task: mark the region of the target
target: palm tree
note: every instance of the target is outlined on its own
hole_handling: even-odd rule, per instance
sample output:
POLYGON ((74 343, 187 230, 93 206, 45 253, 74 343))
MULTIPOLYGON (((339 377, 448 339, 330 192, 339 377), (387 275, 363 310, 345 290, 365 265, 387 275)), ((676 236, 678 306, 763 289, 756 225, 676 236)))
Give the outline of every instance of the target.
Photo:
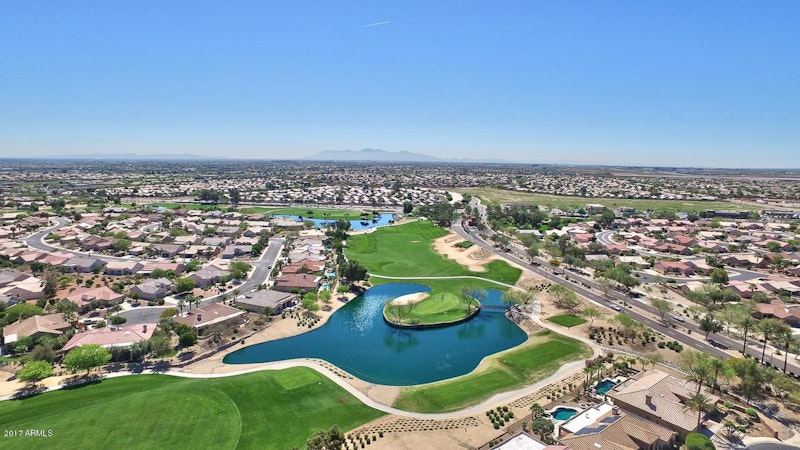
POLYGON ((698 352, 689 352, 687 353, 682 353, 680 357, 681 361, 681 365, 685 368, 689 375, 687 378, 691 381, 697 383, 697 389, 696 394, 700 394, 702 388, 702 384, 710 377, 712 371, 708 360, 709 358, 706 354, 698 352))
POLYGON ((758 331, 760 332, 764 339, 763 347, 762 348, 761 363, 764 363, 766 347, 770 339, 772 339, 776 332, 783 323, 777 319, 773 318, 767 318, 761 320, 758 325, 758 331))
POLYGON ((783 323, 783 326, 778 329, 775 336, 778 343, 783 347, 784 351, 784 363, 783 370, 785 374, 787 371, 788 357, 789 351, 791 346, 797 342, 797 338, 795 338, 790 327, 783 323))
POLYGON ((748 332, 755 327, 756 327, 758 322, 749 314, 746 314, 739 320, 738 325, 743 333, 743 344, 742 353, 746 355, 747 338, 748 332))
POLYGON ((711 357, 708 362, 708 364, 710 369, 713 373, 712 383, 711 387, 712 389, 712 394, 716 388, 717 384, 717 380, 720 374, 725 372, 729 368, 726 362, 720 359, 711 357))
POLYGON ((687 400, 684 405, 685 408, 690 410, 697 411, 697 422, 696 429, 700 429, 701 417, 703 412, 708 412, 712 410, 713 406, 708 396, 704 394, 699 393, 694 395, 687 400))

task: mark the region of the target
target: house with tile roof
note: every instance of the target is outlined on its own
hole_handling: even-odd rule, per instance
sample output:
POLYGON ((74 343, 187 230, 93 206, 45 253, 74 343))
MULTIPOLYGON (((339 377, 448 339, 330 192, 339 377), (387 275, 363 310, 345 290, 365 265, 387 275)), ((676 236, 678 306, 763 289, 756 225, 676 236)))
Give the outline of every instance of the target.
POLYGON ((652 450, 674 448, 676 433, 665 427, 634 415, 617 412, 605 416, 596 422, 577 431, 560 438, 560 442, 567 445, 574 450, 591 450, 604 449, 627 450, 652 450))
POLYGON ((124 299, 124 295, 117 293, 105 286, 97 287, 80 287, 76 289, 63 298, 62 301, 67 301, 75 303, 81 312, 88 311, 93 301, 98 301, 102 303, 104 307, 115 305, 121 303, 124 299))
POLYGON ((149 340, 153 335, 157 324, 151 323, 149 324, 139 324, 123 326, 111 326, 100 328, 96 328, 75 334, 64 346, 61 351, 66 352, 76 347, 93 344, 99 345, 104 348, 117 347, 129 347, 138 342, 149 340))
POLYGON ((188 311, 173 318, 175 322, 182 323, 195 329, 198 336, 203 336, 208 329, 214 325, 236 323, 245 312, 237 308, 230 307, 220 303, 212 303, 208 305, 188 311))
MULTIPOLYGON (((646 370, 611 389, 606 395, 610 402, 625 412, 635 415, 676 432, 683 440, 688 433, 697 431, 697 413, 685 407, 685 402, 697 392, 697 384, 657 370, 646 370)), ((719 397, 709 392, 706 388, 701 386, 701 392, 709 398, 709 402, 713 404, 719 402, 719 397)))
POLYGON ((10 346, 21 338, 29 336, 34 339, 44 336, 51 336, 55 337, 61 335, 71 328, 70 324, 64 321, 62 314, 49 314, 32 316, 7 325, 2 330, 3 341, 6 346, 10 346))

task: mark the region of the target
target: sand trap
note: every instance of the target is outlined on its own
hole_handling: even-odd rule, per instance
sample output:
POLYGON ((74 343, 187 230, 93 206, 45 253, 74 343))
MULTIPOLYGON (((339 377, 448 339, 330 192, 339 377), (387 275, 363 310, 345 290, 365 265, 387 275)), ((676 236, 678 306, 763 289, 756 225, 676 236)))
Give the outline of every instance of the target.
POLYGON ((410 304, 417 303, 429 297, 429 293, 425 292, 416 293, 404 295, 397 298, 388 303, 394 305, 406 305, 410 304))
POLYGON ((495 255, 475 245, 466 249, 454 246, 463 240, 461 237, 452 233, 438 239, 433 242, 435 251, 447 257, 466 267, 473 272, 486 272, 484 264, 499 258, 495 255))

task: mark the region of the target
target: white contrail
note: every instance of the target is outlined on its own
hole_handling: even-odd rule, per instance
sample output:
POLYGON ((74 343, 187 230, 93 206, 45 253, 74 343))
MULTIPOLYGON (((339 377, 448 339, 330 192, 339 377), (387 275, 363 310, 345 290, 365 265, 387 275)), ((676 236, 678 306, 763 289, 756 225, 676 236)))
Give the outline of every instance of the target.
POLYGON ((391 22, 389 21, 383 21, 379 22, 363 25, 358 28, 361 28, 371 27, 378 26, 388 24, 391 22))

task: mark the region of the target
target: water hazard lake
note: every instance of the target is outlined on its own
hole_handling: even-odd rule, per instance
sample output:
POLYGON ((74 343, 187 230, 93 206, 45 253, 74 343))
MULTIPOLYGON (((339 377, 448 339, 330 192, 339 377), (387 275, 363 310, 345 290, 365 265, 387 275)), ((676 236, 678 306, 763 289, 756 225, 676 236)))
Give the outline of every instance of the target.
MULTIPOLYGON (((319 328, 303 334, 279 340, 249 346, 227 355, 222 362, 229 364, 239 364, 276 361, 300 358, 316 358, 325 360, 366 381, 387 385, 415 385, 447 379, 471 372, 484 357, 518 345, 526 340, 526 334, 515 324, 507 319, 502 312, 482 310, 476 317, 467 322, 442 328, 419 330, 401 330, 390 327, 383 321, 382 310, 384 303, 399 296, 429 290, 426 286, 416 284, 392 283, 373 287, 335 312, 326 324, 319 328)), ((502 292, 490 289, 484 305, 502 305, 502 292)))
MULTIPOLYGON (((382 213, 376 216, 374 220, 359 220, 361 219, 347 220, 350 224, 350 230, 354 231, 358 231, 381 226, 385 226, 395 219, 393 214, 382 213)), ((281 218, 292 219, 298 222, 307 221, 313 222, 315 228, 320 228, 329 226, 335 223, 336 220, 305 217, 294 215, 275 215, 272 217, 281 218)))

